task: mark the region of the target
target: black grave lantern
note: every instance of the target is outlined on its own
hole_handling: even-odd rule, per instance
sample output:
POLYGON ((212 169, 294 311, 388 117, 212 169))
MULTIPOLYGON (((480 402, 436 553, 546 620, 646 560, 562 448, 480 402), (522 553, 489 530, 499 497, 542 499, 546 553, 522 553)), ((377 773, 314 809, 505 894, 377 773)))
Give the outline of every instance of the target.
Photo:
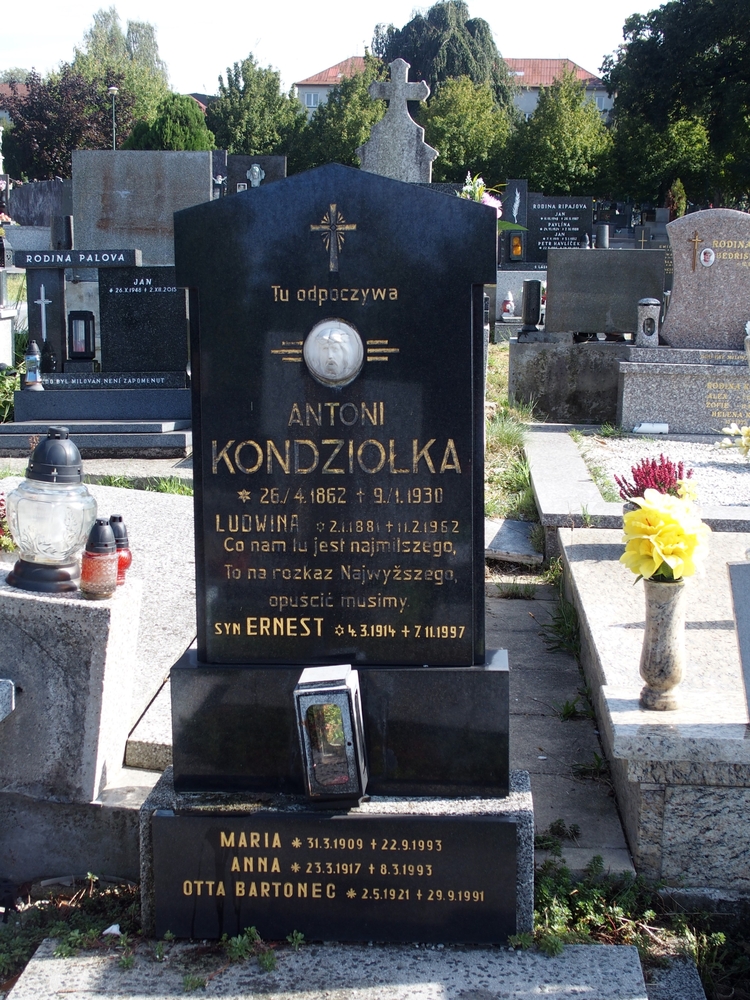
POLYGON ((68 315, 68 359, 73 360, 93 360, 95 356, 95 317, 92 311, 71 311, 68 315))
POLYGON ((507 252, 507 260, 511 262, 514 261, 525 261, 526 257, 526 233, 520 230, 507 230, 507 242, 506 246, 507 252))
POLYGON ((368 780, 365 751, 358 673, 347 664, 327 667, 316 667, 303 670, 294 692, 295 705, 305 776, 306 794, 313 800, 359 798, 364 794, 368 780))

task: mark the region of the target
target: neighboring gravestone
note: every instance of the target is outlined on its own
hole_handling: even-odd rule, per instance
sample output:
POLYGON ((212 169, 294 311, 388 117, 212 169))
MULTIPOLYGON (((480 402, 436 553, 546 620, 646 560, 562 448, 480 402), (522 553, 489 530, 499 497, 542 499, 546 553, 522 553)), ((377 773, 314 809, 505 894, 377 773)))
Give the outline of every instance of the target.
POLYGON ((635 333, 637 326, 637 303, 644 297, 662 299, 664 290, 665 252, 656 250, 636 251, 589 251, 577 249, 550 249, 548 253, 546 318, 545 327, 547 333, 635 333))
POLYGON ((102 372, 109 373, 185 372, 188 360, 187 298, 185 289, 177 287, 174 267, 122 267, 100 271, 99 298, 102 372))
POLYGON ((670 223, 667 227, 674 261, 674 282, 671 305, 660 335, 671 347, 740 350, 744 348, 745 325, 750 319, 750 214, 726 209, 710 209, 685 216, 670 223))
POLYGON ((255 925, 263 936, 277 936, 290 920, 306 937, 414 941, 497 941, 531 926, 531 812, 508 799, 507 654, 484 650, 483 375, 482 286, 495 278, 495 211, 339 165, 331 165, 177 214, 175 221, 177 281, 190 290, 195 443, 197 644, 172 671, 174 778, 166 774, 142 810, 144 921, 159 932, 217 937, 255 925), (345 664, 356 667, 371 794, 395 798, 359 806, 333 800, 307 810, 294 693, 304 667, 345 664), (429 353, 420 336, 426 302, 434 312, 429 353), (253 795, 275 793, 273 812, 253 795), (409 796, 437 796, 427 805, 409 796))
POLYGON ((547 262, 547 251, 554 248, 577 248, 587 241, 591 246, 593 223, 593 198, 589 196, 546 196, 536 193, 530 193, 528 197, 527 225, 528 229, 526 260, 533 263, 547 262))
POLYGON ((431 92, 425 81, 408 83, 409 64, 400 58, 390 63, 390 82, 373 82, 368 89, 372 99, 388 100, 388 109, 383 119, 373 126, 369 140, 356 151, 364 171, 411 183, 430 183, 432 178, 432 162, 440 154, 424 142, 424 129, 409 116, 407 101, 425 101, 431 92))
POLYGON ((229 154, 227 158, 227 179, 226 190, 227 196, 252 187, 252 180, 248 175, 254 164, 258 165, 263 173, 262 185, 265 185, 286 178, 287 160, 286 156, 254 156, 234 154, 229 154))
POLYGON ((502 196, 503 213, 502 217, 504 222, 523 227, 527 227, 528 199, 528 182, 524 179, 509 179, 506 183, 505 190, 502 196))
POLYGON ((212 199, 212 153, 188 151, 108 151, 74 151, 72 160, 73 182, 73 209, 76 243, 91 249, 106 251, 113 247, 140 247, 144 265, 172 265, 174 261, 173 238, 173 212, 212 199))

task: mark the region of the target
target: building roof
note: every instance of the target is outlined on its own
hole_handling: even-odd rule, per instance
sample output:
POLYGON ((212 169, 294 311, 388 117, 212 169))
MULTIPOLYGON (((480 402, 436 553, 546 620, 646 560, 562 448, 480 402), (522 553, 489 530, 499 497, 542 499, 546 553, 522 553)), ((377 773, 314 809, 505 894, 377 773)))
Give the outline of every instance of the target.
POLYGON ((344 60, 310 77, 295 83, 296 86, 311 85, 322 85, 335 86, 343 79, 349 78, 365 70, 365 57, 355 56, 344 60))
MULTIPOLYGON (((9 83, 0 83, 0 102, 4 97, 11 96, 13 92, 9 83)), ((20 97, 25 97, 28 92, 28 86, 24 83, 16 83, 17 92, 20 97)))
POLYGON ((604 87, 603 80, 579 66, 568 59, 520 59, 503 57, 505 62, 515 83, 521 88, 545 87, 550 86, 557 80, 562 79, 563 74, 566 69, 573 71, 577 80, 583 81, 588 86, 597 86, 604 87))

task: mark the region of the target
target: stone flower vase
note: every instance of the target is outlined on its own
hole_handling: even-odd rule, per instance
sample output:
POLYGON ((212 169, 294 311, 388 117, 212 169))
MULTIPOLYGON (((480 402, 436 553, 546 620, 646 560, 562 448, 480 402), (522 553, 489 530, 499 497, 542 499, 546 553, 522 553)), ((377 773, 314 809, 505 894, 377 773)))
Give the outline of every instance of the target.
POLYGON ((645 709, 662 711, 678 709, 679 703, 674 690, 682 680, 685 655, 685 585, 683 580, 670 582, 644 579, 646 614, 645 630, 640 663, 640 674, 646 683, 640 694, 640 706, 645 709))

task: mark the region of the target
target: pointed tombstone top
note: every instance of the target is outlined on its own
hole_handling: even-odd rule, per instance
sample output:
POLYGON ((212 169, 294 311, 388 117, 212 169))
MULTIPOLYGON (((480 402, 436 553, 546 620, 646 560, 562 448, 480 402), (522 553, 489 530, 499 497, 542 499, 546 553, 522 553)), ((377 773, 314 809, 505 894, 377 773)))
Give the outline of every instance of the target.
POLYGON ((424 129, 415 122, 408 113, 407 101, 423 101, 430 95, 430 89, 426 81, 408 82, 409 63, 399 58, 390 63, 390 82, 373 82, 369 88, 369 94, 374 99, 388 100, 389 104, 386 114, 372 129, 369 141, 356 151, 363 170, 402 181, 416 183, 431 183, 432 161, 439 155, 437 151, 424 142, 424 129))

